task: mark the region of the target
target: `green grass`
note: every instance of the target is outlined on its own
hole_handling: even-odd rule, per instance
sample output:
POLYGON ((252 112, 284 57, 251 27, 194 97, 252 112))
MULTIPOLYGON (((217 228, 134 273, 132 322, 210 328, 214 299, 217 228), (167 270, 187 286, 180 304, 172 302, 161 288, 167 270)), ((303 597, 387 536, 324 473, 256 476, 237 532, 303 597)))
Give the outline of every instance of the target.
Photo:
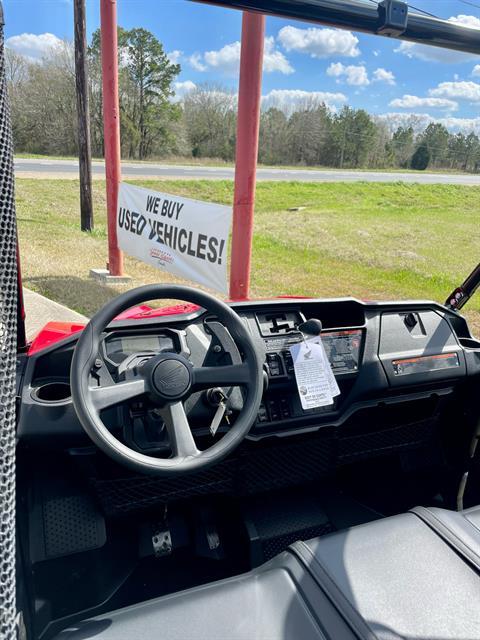
POLYGON ((55 155, 50 155, 31 153, 15 152, 15 158, 22 159, 39 159, 44 160, 42 159, 51 160, 77 160, 78 158, 73 156, 55 155))
MULTIPOLYGON (((185 165, 200 166, 229 167, 233 167, 235 163, 216 158, 201 158, 197 159, 192 157, 172 156, 155 158, 155 157, 143 160, 131 158, 123 158, 122 162, 140 164, 152 164, 185 165)), ((15 154, 15 158, 22 159, 45 160, 78 160, 78 156, 60 155, 50 155, 20 152, 15 154)), ((103 161, 103 157, 93 157, 92 161, 103 161)))
MULTIPOLYGON (((443 301, 448 293, 461 282, 480 259, 480 187, 466 187, 454 185, 422 185, 399 183, 334 183, 260 182, 257 187, 257 201, 253 250, 252 295, 262 297, 281 295, 336 296, 351 295, 366 299, 396 299, 419 298, 443 301), (292 212, 287 209, 298 206, 306 207, 301 212, 292 212)), ((87 279, 89 268, 104 266, 106 261, 106 233, 104 181, 95 181, 94 186, 96 229, 92 235, 79 232, 78 181, 17 179, 17 204, 24 277, 26 285, 83 313, 90 314, 119 290, 101 286, 87 279)), ((233 188, 231 181, 142 180, 130 182, 143 186, 208 201, 232 204, 233 188)), ((133 278, 131 286, 174 278, 127 257, 126 270, 133 278)), ((480 333, 480 295, 469 303, 467 314, 476 332, 480 333)))

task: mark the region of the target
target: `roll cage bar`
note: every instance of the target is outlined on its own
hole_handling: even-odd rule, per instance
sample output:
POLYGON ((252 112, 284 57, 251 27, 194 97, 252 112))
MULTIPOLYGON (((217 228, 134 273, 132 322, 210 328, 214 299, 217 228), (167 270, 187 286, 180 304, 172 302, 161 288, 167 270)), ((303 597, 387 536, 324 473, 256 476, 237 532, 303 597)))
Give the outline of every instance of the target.
MULTIPOLYGON (((5 257, 0 266, 0 287, 2 294, 0 298, 0 349, 2 353, 2 370, 0 377, 0 390, 6 402, 0 411, 0 434, 5 445, 0 448, 0 469, 5 480, 0 493, 0 510, 5 526, 0 537, 0 626, 2 638, 13 640, 17 637, 14 560, 15 556, 15 486, 14 475, 15 453, 15 336, 22 336, 23 309, 18 313, 19 327, 16 327, 14 305, 21 301, 21 279, 18 273, 18 289, 12 285, 12 279, 16 274, 6 270, 7 256, 15 265, 15 250, 16 228, 13 197, 0 208, 0 226, 4 231, 0 236, 0 254, 5 257)), ((356 0, 192 0, 250 12, 258 12, 330 26, 397 38, 409 41, 478 54, 480 53, 480 32, 451 22, 409 12, 405 3, 394 0, 384 0, 377 6, 356 0)), ((0 126, 7 132, 11 131, 6 101, 5 82, 3 23, 3 8, 0 0, 0 126)), ((451 294, 446 304, 459 310, 480 284, 480 264, 461 286, 451 294)), ((13 168, 10 132, 7 143, 0 146, 1 183, 11 183, 13 168)))
MULTIPOLYGON (((194 2, 251 12, 304 21, 337 28, 358 31, 373 35, 377 35, 480 55, 480 30, 470 28, 454 22, 415 12, 411 12, 407 3, 399 0, 383 0, 377 3, 358 0, 189 0, 194 2)), ((480 262, 465 281, 448 296, 444 304, 453 310, 460 310, 472 296, 480 285, 480 262)))
POLYGON ((190 0, 198 3, 215 5, 245 11, 310 22, 327 26, 389 37, 393 37, 412 42, 471 53, 480 54, 480 31, 453 22, 410 11, 407 3, 396 0, 384 0, 377 5, 360 0, 190 0))

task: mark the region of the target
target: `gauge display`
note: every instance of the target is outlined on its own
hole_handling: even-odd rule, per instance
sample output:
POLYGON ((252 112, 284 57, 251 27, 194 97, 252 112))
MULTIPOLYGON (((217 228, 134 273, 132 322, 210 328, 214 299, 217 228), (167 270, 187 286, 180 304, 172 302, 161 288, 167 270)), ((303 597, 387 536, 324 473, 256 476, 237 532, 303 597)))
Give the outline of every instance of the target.
POLYGON ((174 344, 172 338, 162 335, 124 335, 113 337, 105 342, 106 352, 108 356, 115 354, 122 353, 128 355, 143 352, 152 352, 156 353, 164 350, 174 351, 174 344))

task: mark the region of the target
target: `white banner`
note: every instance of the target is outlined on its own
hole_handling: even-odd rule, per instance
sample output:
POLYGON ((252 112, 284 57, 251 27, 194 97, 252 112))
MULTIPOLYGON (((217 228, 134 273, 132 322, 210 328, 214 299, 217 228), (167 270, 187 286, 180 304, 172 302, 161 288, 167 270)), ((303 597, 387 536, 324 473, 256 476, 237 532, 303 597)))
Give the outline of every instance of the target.
POLYGON ((225 206, 198 201, 158 192, 121 182, 118 197, 117 230, 119 247, 130 255, 158 268, 163 269, 177 276, 200 284, 225 294, 228 292, 227 277, 227 245, 232 216, 232 209, 225 206))

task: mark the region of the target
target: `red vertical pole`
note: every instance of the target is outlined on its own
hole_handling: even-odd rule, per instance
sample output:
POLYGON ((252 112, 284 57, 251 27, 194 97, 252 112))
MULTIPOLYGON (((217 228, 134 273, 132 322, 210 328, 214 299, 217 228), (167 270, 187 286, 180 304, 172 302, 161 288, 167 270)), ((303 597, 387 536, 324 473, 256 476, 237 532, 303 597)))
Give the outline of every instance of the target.
POLYGON ((249 295, 252 242, 259 132, 260 122, 261 92, 265 26, 265 16, 260 14, 244 12, 242 24, 242 42, 241 51, 236 150, 236 162, 233 219, 230 282, 230 299, 235 300, 248 299, 249 295))
POLYGON ((119 276, 123 275, 123 255, 118 246, 116 226, 118 193, 118 187, 121 180, 120 123, 118 80, 118 60, 117 11, 116 0, 101 0, 101 44, 102 66, 102 83, 104 130, 104 146, 106 181, 107 214, 108 232, 108 268, 110 275, 119 276))

